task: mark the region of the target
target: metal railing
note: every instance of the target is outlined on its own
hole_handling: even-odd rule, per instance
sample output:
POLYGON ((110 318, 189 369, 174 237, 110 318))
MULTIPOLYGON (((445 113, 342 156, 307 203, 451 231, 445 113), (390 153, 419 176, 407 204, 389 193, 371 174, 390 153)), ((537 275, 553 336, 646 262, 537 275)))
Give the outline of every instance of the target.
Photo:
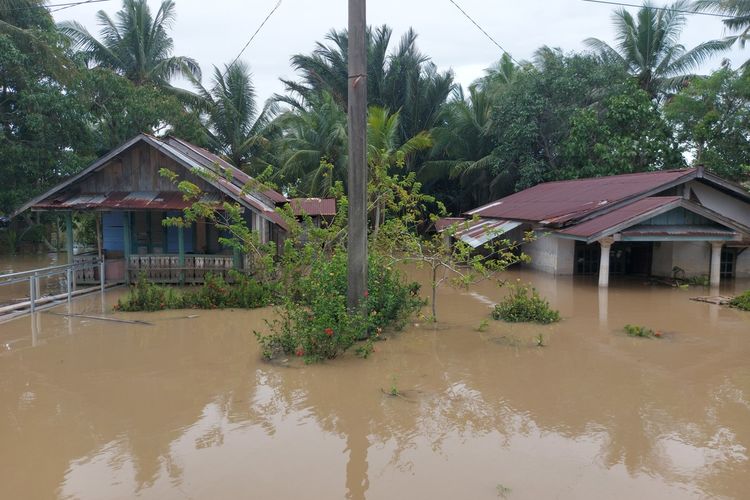
POLYGON ((65 280, 66 292, 52 297, 65 298, 70 302, 75 292, 76 287, 75 280, 75 272, 98 267, 99 271, 99 282, 100 290, 104 293, 105 285, 105 264, 104 260, 98 260, 93 262, 76 262, 72 264, 51 266, 44 268, 22 271, 0 275, 0 287, 22 283, 28 283, 29 289, 29 308, 31 312, 35 311, 38 302, 42 297, 40 291, 40 279, 58 276, 65 275, 65 280))

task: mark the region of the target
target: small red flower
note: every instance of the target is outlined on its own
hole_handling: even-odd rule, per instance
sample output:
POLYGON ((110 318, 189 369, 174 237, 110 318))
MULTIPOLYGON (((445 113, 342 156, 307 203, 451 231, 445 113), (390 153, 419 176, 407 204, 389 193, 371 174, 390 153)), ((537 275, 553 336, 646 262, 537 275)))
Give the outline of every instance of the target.
POLYGON ((369 296, 369 292, 366 290, 364 293, 364 297, 367 298, 369 296))
POLYGON ((326 328, 324 331, 325 334, 330 337, 331 336, 335 333, 334 332, 332 328, 326 328))
POLYGON ((302 348, 298 348, 295 353, 296 355, 296 356, 300 357, 304 355, 304 350, 302 348))

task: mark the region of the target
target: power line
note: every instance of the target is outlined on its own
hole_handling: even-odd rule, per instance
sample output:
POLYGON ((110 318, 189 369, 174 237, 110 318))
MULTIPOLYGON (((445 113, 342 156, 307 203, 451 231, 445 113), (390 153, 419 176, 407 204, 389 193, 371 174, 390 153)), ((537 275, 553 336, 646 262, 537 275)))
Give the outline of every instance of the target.
POLYGON ((244 46, 238 54, 226 68, 224 73, 224 77, 228 71, 237 61, 242 55, 254 39, 270 18, 279 8, 283 0, 278 0, 274 7, 268 14, 258 27, 244 46))
MULTIPOLYGON (((74 7, 80 5, 95 3, 99 3, 111 0, 87 0, 85 1, 75 2, 67 5, 63 4, 54 5, 54 7, 59 7, 49 11, 52 13, 60 11, 74 7)), ((49 5, 46 7, 53 7, 53 5, 49 5)))
MULTIPOLYGON (((661 7, 648 5, 649 9, 674 12, 691 15, 700 15, 723 18, 731 18, 734 16, 725 15, 716 13, 695 11, 685 10, 668 7, 661 7)), ((645 5, 626 3, 604 0, 581 0, 585 2, 619 6, 628 7, 643 8, 645 5)))
POLYGON ((19 11, 37 9, 50 9, 56 7, 60 7, 54 10, 50 10, 50 12, 54 12, 84 4, 105 2, 111 0, 82 0, 84 1, 69 2, 65 3, 51 4, 46 5, 42 3, 35 5, 29 5, 21 7, 9 7, 0 9, 0 10, 8 12, 13 11, 19 11))
POLYGON ((512 61, 518 65, 521 64, 506 50, 485 30, 460 6, 453 0, 449 0, 463 15, 483 33, 486 37, 504 53, 508 55, 512 61))

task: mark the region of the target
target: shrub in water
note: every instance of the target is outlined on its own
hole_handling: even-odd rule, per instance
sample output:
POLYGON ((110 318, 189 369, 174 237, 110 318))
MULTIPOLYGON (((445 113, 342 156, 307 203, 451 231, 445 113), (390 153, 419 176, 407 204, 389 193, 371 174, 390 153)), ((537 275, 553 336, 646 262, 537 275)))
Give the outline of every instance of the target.
POLYGON ((643 326, 626 324, 624 328, 627 335, 634 337, 650 338, 657 337, 661 337, 661 333, 656 333, 651 329, 647 328, 643 326))
POLYGON ((730 301, 730 305, 739 309, 746 311, 750 311, 750 290, 748 290, 734 298, 730 301))
POLYGON ((125 300, 119 300, 114 309, 128 312, 147 311, 155 311, 169 309, 191 308, 202 309, 233 308, 254 308, 266 306, 272 302, 274 291, 273 287, 259 282, 251 277, 235 271, 230 271, 231 284, 227 283, 221 275, 207 274, 203 285, 196 289, 183 292, 168 286, 154 284, 148 281, 145 274, 141 274, 125 300))
POLYGON ((135 284, 131 288, 129 293, 124 300, 120 299, 114 309, 128 312, 147 311, 155 311, 167 309, 182 308, 182 296, 176 291, 170 287, 155 284, 148 281, 145 274, 140 274, 135 284))
POLYGON ((529 285, 515 284, 511 286, 510 294, 495 306, 492 315, 494 319, 510 322, 534 322, 543 324, 547 324, 559 321, 560 317, 559 312, 551 308, 547 300, 543 299, 534 288, 529 285))
MULTIPOLYGON (((329 259, 318 258, 311 261, 309 273, 296 279, 291 290, 283 295, 278 312, 279 319, 269 322, 270 334, 255 332, 265 358, 269 359, 280 354, 299 356, 310 362, 332 359, 351 348, 357 341, 371 335, 377 335, 386 328, 401 329, 410 316, 425 303, 417 295, 419 288, 418 284, 404 282, 400 273, 387 264, 386 260, 376 255, 369 255, 368 291, 362 299, 362 313, 350 314, 347 309, 346 287, 347 279, 347 256, 344 250, 336 250, 329 259)), ((360 350, 363 355, 370 352, 370 348, 360 350)))

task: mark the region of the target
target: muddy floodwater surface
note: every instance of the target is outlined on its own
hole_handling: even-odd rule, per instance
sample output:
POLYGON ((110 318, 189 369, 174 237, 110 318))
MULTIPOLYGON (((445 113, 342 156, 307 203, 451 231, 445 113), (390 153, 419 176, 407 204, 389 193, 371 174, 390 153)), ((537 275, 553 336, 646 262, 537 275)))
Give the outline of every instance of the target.
MULTIPOLYGON (((273 311, 171 311, 147 314, 113 314, 111 307, 123 290, 73 301, 72 312, 148 321, 151 325, 115 323, 43 313, 0 324, 0 499, 214 499, 247 498, 272 499, 457 499, 748 498, 750 490, 750 313, 688 300, 706 293, 702 288, 679 289, 617 281, 601 292, 592 280, 521 272, 508 275, 533 282, 565 319, 550 326, 514 325, 490 320, 486 329, 477 328, 505 291, 488 283, 463 291, 441 288, 438 300, 439 322, 435 328, 421 320, 376 346, 376 352, 367 361, 351 356, 308 367, 296 359, 262 362, 253 333, 273 311), (663 333, 662 339, 629 338, 621 330, 626 323, 645 325, 663 333), (541 333, 546 347, 535 346, 541 333)), ((750 286, 739 282, 731 286, 739 290, 750 286)), ((66 304, 50 311, 67 313, 66 304)))

